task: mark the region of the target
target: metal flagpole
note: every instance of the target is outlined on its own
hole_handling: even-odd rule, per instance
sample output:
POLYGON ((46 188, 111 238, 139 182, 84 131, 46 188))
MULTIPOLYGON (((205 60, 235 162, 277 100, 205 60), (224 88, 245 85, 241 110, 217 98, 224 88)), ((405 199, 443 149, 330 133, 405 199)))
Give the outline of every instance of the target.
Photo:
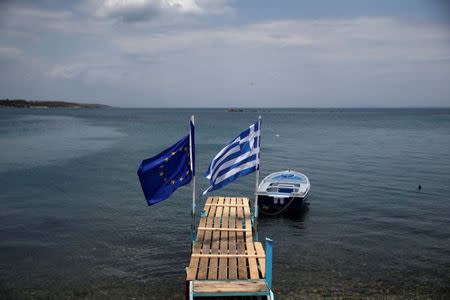
POLYGON ((193 137, 193 130, 195 130, 195 122, 194 115, 191 116, 191 121, 189 134, 190 142, 190 166, 192 174, 192 213, 191 211, 192 219, 191 227, 192 235, 192 245, 194 242, 196 237, 195 236, 195 215, 196 203, 195 199, 196 195, 196 187, 195 172, 194 168, 195 162, 194 163, 195 157, 195 155, 193 147, 195 135, 195 133, 193 137))
POLYGON ((257 165, 256 174, 255 191, 254 212, 254 236, 257 241, 258 238, 257 234, 258 218, 258 197, 257 192, 259 183, 260 163, 260 154, 261 150, 260 146, 261 136, 261 116, 259 116, 258 119, 258 129, 260 133, 259 132, 258 144, 259 152, 258 150, 257 165))

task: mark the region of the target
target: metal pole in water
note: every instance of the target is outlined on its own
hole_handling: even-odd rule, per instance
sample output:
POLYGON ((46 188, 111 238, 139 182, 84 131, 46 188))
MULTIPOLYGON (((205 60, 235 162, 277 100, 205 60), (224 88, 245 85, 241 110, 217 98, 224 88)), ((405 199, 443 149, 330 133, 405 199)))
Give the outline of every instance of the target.
POLYGON ((196 187, 195 172, 194 168, 195 164, 195 155, 193 147, 194 143, 195 136, 194 132, 195 128, 195 122, 194 115, 191 116, 190 125, 189 137, 190 139, 190 167, 192 175, 192 213, 191 211, 192 219, 191 228, 192 234, 191 239, 192 237, 192 246, 196 238, 195 235, 195 213, 196 203, 195 199, 196 195, 196 187))
POLYGON ((273 252, 272 245, 273 241, 269 238, 266 237, 265 241, 266 261, 266 281, 269 288, 270 289, 272 289, 272 262, 273 252))
POLYGON ((261 116, 259 116, 258 119, 258 126, 259 136, 257 141, 259 150, 258 152, 257 161, 256 175, 255 190, 254 212, 254 236, 255 240, 258 240, 257 225, 258 227, 258 197, 257 192, 259 183, 260 163, 260 154, 261 148, 260 150, 261 132, 261 116))

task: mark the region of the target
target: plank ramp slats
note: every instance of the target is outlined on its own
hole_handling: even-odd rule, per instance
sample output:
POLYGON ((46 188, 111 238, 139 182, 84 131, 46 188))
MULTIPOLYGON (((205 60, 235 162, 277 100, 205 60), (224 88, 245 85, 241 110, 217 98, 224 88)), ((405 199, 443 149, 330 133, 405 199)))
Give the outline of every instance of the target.
MULTIPOLYGON (((250 273, 250 278, 253 279, 257 279, 259 278, 257 262, 255 258, 254 257, 250 257, 248 258, 248 262, 250 273)), ((247 231, 245 232, 246 238, 246 244, 247 252, 250 253, 255 253, 254 244, 252 237, 252 233, 247 231)), ((250 208, 248 204, 248 199, 245 198, 244 201, 247 206, 245 208, 244 206, 244 211, 245 215, 250 215, 250 208)), ((245 227, 247 228, 251 228, 251 219, 246 218, 245 221, 245 227)))
POLYGON ((267 286, 264 280, 258 280, 238 281, 240 280, 232 281, 222 281, 218 280, 214 281, 207 280, 209 281, 195 281, 193 284, 193 288, 194 292, 215 293, 238 292, 268 292, 267 286))
MULTIPOLYGON (((191 258, 191 259, 187 274, 187 278, 196 278, 200 259, 198 258, 191 258)), ((192 249, 192 253, 200 253, 201 247, 202 249, 202 245, 201 241, 203 241, 205 232, 198 232, 197 236, 197 240, 194 244, 192 249)), ((206 222, 206 218, 201 218, 199 222, 199 226, 205 226, 206 222)), ((206 204, 210 204, 212 200, 211 198, 207 198, 206 204)), ((208 210, 206 212, 208 215, 210 208, 210 206, 204 208, 208 210)))
MULTIPOLYGON (((218 279, 227 279, 228 267, 228 263, 227 258, 219 258, 219 270, 218 279)), ((228 233, 227 231, 223 231, 219 234, 221 234, 220 245, 220 253, 223 254, 228 254, 228 233)), ((222 217, 223 217, 221 225, 221 229, 228 229, 229 215, 229 206, 224 206, 223 209, 223 213, 222 217)), ((224 204, 228 202, 230 200, 227 198, 224 199, 224 204)))
POLYGON ((217 258, 221 259, 226 258, 240 258, 238 257, 247 258, 254 258, 261 259, 265 258, 265 255, 253 254, 226 254, 228 253, 223 254, 219 253, 213 253, 209 254, 192 254, 191 257, 196 257, 200 258, 204 257, 213 258, 217 258))
POLYGON ((265 253, 261 242, 255 242, 255 246, 256 252, 258 256, 261 256, 261 258, 258 258, 258 264, 259 270, 261 273, 262 277, 265 277, 265 265, 266 261, 265 257, 265 253))
MULTIPOLYGON (((216 257, 211 257, 210 259, 209 266, 208 279, 217 279, 218 267, 218 258, 216 257)), ((220 243, 220 232, 218 231, 213 231, 212 236, 212 241, 211 254, 218 254, 219 247, 220 243)), ((220 226, 220 221, 219 221, 222 215, 223 209, 224 208, 220 206, 216 206, 216 210, 214 222, 213 227, 215 228, 219 228, 220 226)), ((218 198, 217 200, 219 205, 223 202, 223 198, 218 198)))
MULTIPOLYGON (((246 229, 228 228, 224 228, 206 227, 200 227, 199 226, 198 231, 232 231, 241 231, 245 232, 250 231, 251 233, 251 229, 246 229)), ((225 219, 221 219, 226 221, 228 221, 225 219)))
MULTIPOLYGON (((241 279, 248 279, 247 270, 248 266, 247 261, 246 259, 241 257, 242 258, 238 258, 238 278, 241 279)), ((237 232, 237 251, 239 255, 245 254, 245 241, 243 232, 237 232)), ((236 221, 236 225, 238 229, 242 229, 243 227, 242 220, 243 216, 243 212, 241 208, 239 208, 241 207, 237 208, 237 215, 238 219, 236 221)), ((238 197, 237 202, 238 204, 242 204, 242 199, 238 197)))
POLYGON ((215 206, 230 207, 244 207, 244 205, 227 204, 229 203, 225 204, 205 204, 205 206, 215 206))
MULTIPOLYGON (((229 268, 228 275, 228 279, 237 279, 238 274, 237 267, 237 259, 235 258, 229 258, 228 261, 229 268)), ((228 241, 229 253, 232 254, 237 254, 236 241, 236 232, 232 231, 231 230, 228 234, 228 241)), ((230 209, 230 214, 229 223, 228 225, 230 229, 235 229, 236 227, 236 207, 231 206, 230 209)), ((236 198, 230 198, 229 200, 231 205, 237 205, 236 202, 236 198)))
MULTIPOLYGON (((209 258, 200 258, 200 263, 197 278, 200 279, 207 279, 208 267, 209 262, 209 258)), ((211 239, 212 235, 211 231, 206 231, 203 240, 201 241, 202 245, 201 249, 201 253, 209 253, 211 245, 211 239)), ((213 219, 208 218, 208 215, 206 215, 206 226, 213 226, 212 221, 213 223, 213 219)), ((216 207, 212 206, 209 211, 210 214, 214 216, 215 215, 216 207)), ((217 198, 213 198, 210 203, 217 203, 217 198)))
POLYGON ((194 293, 214 293, 267 292, 268 288, 265 279, 265 266, 266 258, 262 244, 253 240, 250 208, 248 198, 230 197, 208 197, 204 207, 204 216, 200 218, 196 239, 193 244, 191 260, 186 275, 186 280, 192 282, 194 293))

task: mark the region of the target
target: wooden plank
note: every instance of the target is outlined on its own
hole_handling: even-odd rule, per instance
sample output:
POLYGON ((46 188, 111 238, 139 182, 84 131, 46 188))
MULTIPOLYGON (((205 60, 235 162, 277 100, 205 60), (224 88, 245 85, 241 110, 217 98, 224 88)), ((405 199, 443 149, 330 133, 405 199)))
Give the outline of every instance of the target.
MULTIPOLYGON (((228 252, 228 231, 222 231, 221 233, 220 248, 220 252, 221 256, 219 258, 219 264, 218 279, 227 279, 228 269, 228 257, 224 257, 223 255, 228 252)), ((221 229, 227 230, 228 229, 229 217, 229 211, 230 207, 228 206, 224 206, 222 217, 221 229)), ((225 198, 223 204, 224 205, 229 204, 229 198, 225 198)))
POLYGON ((231 258, 237 258, 241 257, 248 258, 265 258, 265 255, 263 254, 223 254, 219 253, 215 254, 210 253, 212 254, 192 254, 191 257, 197 257, 220 258, 226 258, 224 259, 231 258))
POLYGON ((205 204, 205 208, 207 206, 215 206, 230 207, 245 207, 245 205, 240 205, 224 204, 205 204))
MULTIPOLYGON (((253 279, 259 279, 259 275, 257 262, 255 258, 250 257, 248 260, 250 274, 250 278, 253 279)), ((247 252, 250 253, 255 253, 254 244, 252 234, 251 232, 246 232, 246 244, 247 252)), ((244 207, 244 212, 245 216, 250 215, 251 215, 250 208, 248 205, 248 201, 247 197, 243 199, 245 205, 246 203, 247 205, 248 206, 244 207)), ((245 225, 246 229, 251 228, 251 219, 246 217, 245 221, 245 225)))
MULTIPOLYGON (((198 227, 198 230, 201 231, 221 231, 225 232, 232 231, 236 231, 234 232, 240 231, 244 232, 249 231, 251 232, 252 231, 249 227, 249 229, 245 228, 246 229, 230 228, 223 228, 205 227, 198 227)), ((224 220, 223 218, 222 221, 224 220)), ((226 221, 228 221, 227 219, 226 221)))
MULTIPOLYGON (((217 279, 218 273, 218 258, 214 256, 210 258, 209 264, 208 279, 217 279)), ((215 230, 212 235, 211 250, 211 254, 218 254, 220 243, 220 235, 221 233, 219 231, 215 230)), ((223 207, 221 206, 217 206, 214 221, 213 227, 218 229, 221 225, 220 226, 220 222, 222 215, 223 211, 223 207)), ((218 197, 218 204, 222 204, 224 202, 224 198, 222 197, 218 197)))
POLYGON ((251 220, 251 212, 249 204, 249 199, 245 197, 246 198, 242 198, 243 203, 244 213, 245 219, 251 220), (249 209, 246 209, 247 208, 249 209))
POLYGON ((225 197, 225 202, 224 200, 223 206, 231 206, 231 202, 230 199, 232 198, 228 197, 225 197))
MULTIPOLYGON (((200 279, 207 279, 208 270, 209 258, 204 257, 206 258, 200 258, 199 267, 197 278, 200 279)), ((211 231, 205 231, 204 234, 204 240, 203 238, 201 253, 208 254, 209 254, 211 245, 211 231)), ((207 217, 211 215, 214 216, 216 211, 216 207, 215 206, 211 206, 206 217, 206 222, 205 226, 213 226, 212 221, 213 223, 214 218, 209 218, 207 217)), ((217 203, 219 198, 215 197, 214 196, 211 200, 211 203, 217 203)))
MULTIPOLYGON (((242 257, 241 257, 239 258, 238 259, 238 272, 239 270, 238 278, 241 279, 247 279, 249 278, 247 272, 247 259, 242 257)), ((245 238, 243 232, 236 232, 236 238, 237 250, 238 254, 245 254, 245 238)), ((242 226, 243 210, 241 207, 237 208, 237 213, 238 219, 236 223, 236 227, 240 229, 242 229, 243 225, 242 226)), ((237 198, 237 204, 242 204, 242 198, 237 198)))
POLYGON ((223 281, 217 280, 211 281, 208 280, 204 281, 193 281, 193 289, 194 293, 224 293, 229 292, 246 293, 265 292, 269 292, 267 285, 264 280, 248 280, 244 281, 240 280, 230 281, 223 281))
MULTIPOLYGON (((206 217, 201 217, 199 222, 199 226, 205 226, 206 224, 206 217)), ((202 242, 204 238, 204 233, 198 233, 197 237, 196 238, 197 241, 202 242)), ((207 215, 212 207, 205 207, 206 213, 207 215)), ((210 203, 212 202, 212 198, 208 198, 206 202, 206 203, 210 203)))
MULTIPOLYGON (((228 261, 229 268, 228 273, 228 279, 237 279, 238 277, 237 260, 236 258, 229 258, 228 261)), ((236 250, 236 232, 232 231, 228 232, 228 242, 229 254, 237 254, 236 250)), ((231 206, 230 209, 229 221, 228 226, 230 229, 234 229, 236 226, 236 220, 237 214, 236 207, 231 206)), ((236 204, 236 199, 234 198, 230 198, 229 200, 231 205, 236 204)))
MULTIPOLYGON (((186 280, 191 281, 189 280, 193 280, 196 278, 199 262, 199 258, 191 258, 191 260, 188 268, 186 280)), ((196 241, 193 246, 192 251, 194 253, 200 253, 202 246, 202 240, 203 242, 205 232, 203 231, 197 233, 196 241)), ((206 218, 202 217, 204 218, 200 218, 199 225, 200 226, 205 226, 206 222, 206 218)), ((212 198, 208 198, 206 202, 207 204, 211 202, 212 198)), ((205 207, 206 212, 209 213, 210 207, 208 206, 209 207, 205 207)))
POLYGON ((254 243, 257 255, 261 257, 259 258, 258 259, 258 263, 259 269, 261 273, 261 278, 265 278, 265 267, 266 259, 265 252, 264 250, 261 242, 256 242, 254 243))

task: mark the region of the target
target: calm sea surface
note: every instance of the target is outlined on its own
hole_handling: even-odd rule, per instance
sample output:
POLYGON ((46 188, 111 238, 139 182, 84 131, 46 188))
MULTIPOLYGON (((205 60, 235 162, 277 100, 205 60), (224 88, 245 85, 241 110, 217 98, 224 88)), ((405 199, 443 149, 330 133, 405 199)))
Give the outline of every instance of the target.
MULTIPOLYGON (((0 299, 31 298, 127 298, 182 299, 184 295, 184 269, 189 261, 191 191, 189 186, 181 188, 169 200, 148 208, 135 175, 140 160, 154 155, 186 134, 190 115, 195 113, 197 124, 197 167, 199 175, 205 171, 212 157, 232 138, 262 115, 262 148, 261 177, 278 170, 291 169, 303 172, 311 179, 310 208, 300 215, 287 217, 262 217, 259 224, 259 237, 269 236, 274 240, 274 289, 279 299, 313 299, 325 297, 410 299, 415 298, 450 299, 450 109, 397 110, 283 110, 269 109, 227 113, 224 109, 206 110, 108 109, 87 110, 40 109, 0 109, 0 299)), ((253 174, 236 181, 215 194, 252 197, 255 178, 253 174)), ((201 176, 197 181, 199 191, 207 187, 207 180, 201 176)), ((199 208, 206 199, 199 198, 199 208)))

